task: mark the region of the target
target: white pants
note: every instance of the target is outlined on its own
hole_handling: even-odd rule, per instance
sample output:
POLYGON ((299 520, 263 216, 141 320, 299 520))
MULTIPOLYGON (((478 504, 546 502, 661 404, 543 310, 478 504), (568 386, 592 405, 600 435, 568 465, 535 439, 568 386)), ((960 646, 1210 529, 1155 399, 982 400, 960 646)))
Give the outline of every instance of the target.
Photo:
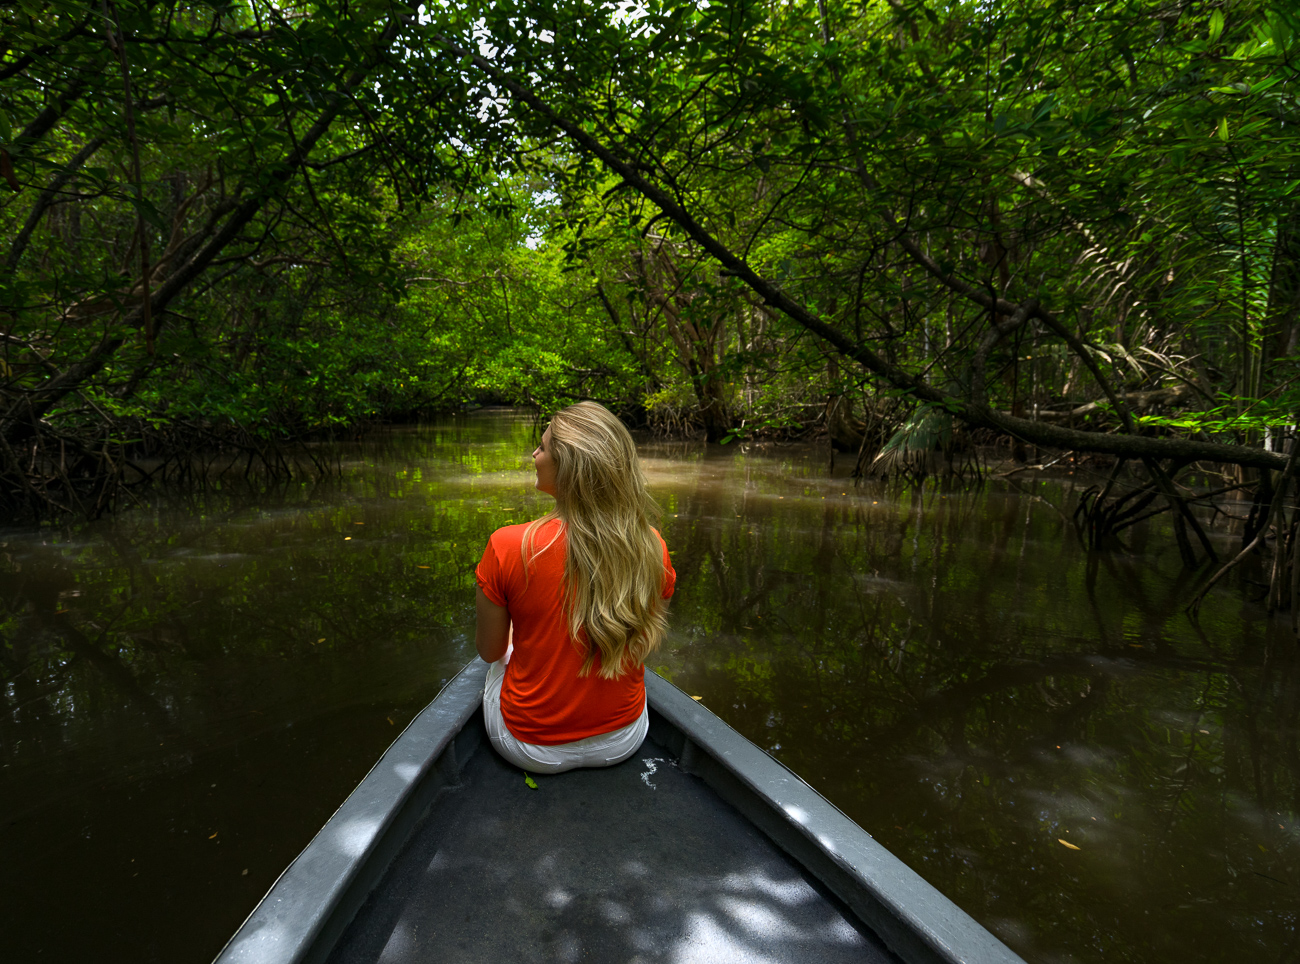
POLYGON ((551 746, 528 744, 517 739, 504 723, 500 703, 500 696, 509 657, 508 652, 505 658, 489 665, 483 700, 484 721, 493 747, 506 760, 529 772, 553 774, 581 767, 604 767, 619 763, 634 754, 641 745, 648 731, 648 707, 644 708, 639 718, 628 725, 612 731, 564 744, 551 746))

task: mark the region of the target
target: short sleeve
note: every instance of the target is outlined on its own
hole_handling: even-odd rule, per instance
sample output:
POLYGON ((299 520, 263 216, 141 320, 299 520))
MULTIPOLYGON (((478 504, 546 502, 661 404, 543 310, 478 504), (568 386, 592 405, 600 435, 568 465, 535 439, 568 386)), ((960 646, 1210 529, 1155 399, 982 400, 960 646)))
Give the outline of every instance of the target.
POLYGON ((476 582, 490 601, 501 607, 507 607, 507 596, 504 576, 497 551, 490 536, 482 557, 475 571, 476 582))
POLYGON ((673 595, 675 588, 676 574, 672 564, 666 544, 662 541, 662 535, 660 538, 663 545, 664 583, 664 588, 662 594, 662 598, 667 599, 673 595))

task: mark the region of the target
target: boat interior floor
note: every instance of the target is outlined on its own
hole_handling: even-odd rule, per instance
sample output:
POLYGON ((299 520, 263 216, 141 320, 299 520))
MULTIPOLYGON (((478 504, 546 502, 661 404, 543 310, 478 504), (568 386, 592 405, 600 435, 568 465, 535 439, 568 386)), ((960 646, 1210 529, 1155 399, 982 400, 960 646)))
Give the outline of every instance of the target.
POLYGON ((677 964, 735 962, 875 962, 897 964, 897 959, 809 875, 699 779, 681 771, 671 753, 649 739, 631 759, 613 767, 534 777, 538 789, 529 789, 523 772, 498 757, 484 737, 460 771, 459 786, 443 793, 342 936, 329 959, 333 964, 440 962, 624 962, 677 964))

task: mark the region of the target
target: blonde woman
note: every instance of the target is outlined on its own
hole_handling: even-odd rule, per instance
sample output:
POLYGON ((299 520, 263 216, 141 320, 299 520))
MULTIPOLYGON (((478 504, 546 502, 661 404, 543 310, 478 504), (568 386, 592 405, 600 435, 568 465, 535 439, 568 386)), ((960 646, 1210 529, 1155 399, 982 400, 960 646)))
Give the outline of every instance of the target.
POLYGON ((555 498, 555 510, 533 523, 503 527, 492 534, 478 568, 476 650, 490 665, 483 701, 485 723, 493 746, 504 758, 530 772, 555 773, 579 767, 609 766, 628 758, 640 747, 648 728, 643 661, 661 642, 666 630, 665 606, 676 581, 664 541, 650 522, 657 510, 647 491, 633 440, 624 425, 603 406, 584 401, 555 414, 533 455, 539 490, 555 498))

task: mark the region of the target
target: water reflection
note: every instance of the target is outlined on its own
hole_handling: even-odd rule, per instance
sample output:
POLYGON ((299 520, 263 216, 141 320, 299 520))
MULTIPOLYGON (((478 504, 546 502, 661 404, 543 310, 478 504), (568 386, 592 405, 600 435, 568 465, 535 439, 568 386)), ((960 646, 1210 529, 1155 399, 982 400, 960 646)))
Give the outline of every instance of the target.
MULTIPOLYGON (((981 491, 855 489, 826 473, 822 451, 646 443, 647 470, 666 510, 664 529, 679 576, 669 646, 654 660, 661 670, 786 763, 1031 961, 1288 960, 1300 955, 1295 919, 1300 871, 1300 694, 1294 641, 1272 632, 1254 603, 1226 589, 1206 602, 1198 628, 1183 617, 1187 580, 1158 518, 1133 530, 1133 555, 1086 555, 1072 535, 1070 478, 993 484, 981 491)), ((532 423, 494 415, 391 436, 341 451, 342 478, 249 496, 235 484, 73 532, 13 532, 0 539, 0 857, 6 925, 0 960, 206 961, 404 724, 471 653, 472 567, 491 529, 545 511, 525 466, 532 423)))
POLYGON ((995 488, 973 496, 938 489, 855 498, 798 466, 736 474, 735 466, 705 463, 679 495, 674 539, 679 571, 674 679, 799 772, 878 838, 1031 960, 1285 960, 1296 951, 1297 813, 1297 690, 1294 642, 1272 636, 1259 611, 1227 594, 1197 629, 1182 614, 1188 590, 1169 541, 1167 555, 1088 556, 1079 551, 1061 507, 1070 496, 1063 481, 1038 486, 1037 500, 995 488))

